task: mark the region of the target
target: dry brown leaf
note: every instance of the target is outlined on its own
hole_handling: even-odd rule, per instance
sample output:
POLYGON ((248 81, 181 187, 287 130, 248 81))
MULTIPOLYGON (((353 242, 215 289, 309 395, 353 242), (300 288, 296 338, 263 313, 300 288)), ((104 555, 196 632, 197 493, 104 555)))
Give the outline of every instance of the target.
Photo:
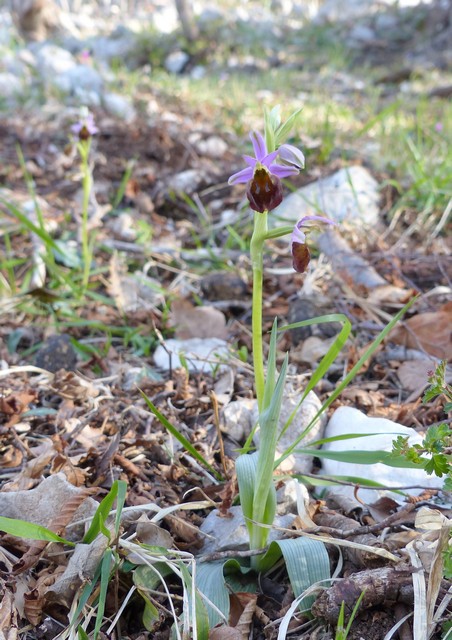
POLYGON ((40 575, 34 588, 30 591, 24 594, 24 615, 32 625, 37 626, 40 622, 42 617, 43 609, 45 602, 45 596, 49 587, 53 585, 60 575, 64 572, 65 567, 59 567, 55 568, 49 568, 44 570, 40 575))
POLYGON ((422 360, 408 360, 403 362, 397 370, 397 375, 401 383, 404 390, 411 391, 421 389, 428 384, 428 371, 435 367, 433 364, 427 360, 422 360))
POLYGON ((18 619, 17 610, 14 603, 14 595, 4 586, 0 591, 1 596, 0 601, 0 636, 1 640, 17 640, 18 636, 18 619))
POLYGON ((173 303, 171 309, 171 325, 177 328, 175 334, 178 339, 201 338, 225 338, 227 334, 226 327, 226 320, 224 315, 221 311, 210 306, 194 307, 188 300, 180 299, 176 299, 173 303))
MULTIPOLYGON (((59 509, 50 523, 46 525, 48 529, 61 536, 64 532, 67 525, 71 522, 74 515, 83 501, 87 498, 97 493, 98 489, 94 487, 80 489, 78 493, 68 496, 66 500, 55 507, 59 509)), ((18 574, 36 565, 48 544, 46 540, 34 540, 31 544, 28 550, 17 563, 13 566, 13 573, 18 574)))
POLYGON ((437 358, 452 360, 452 301, 440 307, 436 312, 429 312, 418 314, 407 320, 404 324, 397 327, 389 334, 391 340, 408 348, 420 349, 437 358))
POLYGON ((13 393, 7 396, 0 396, 0 414, 4 414, 10 418, 5 424, 6 427, 10 427, 19 422, 21 415, 28 410, 29 404, 36 399, 37 395, 36 392, 31 392, 26 391, 20 392, 13 393))

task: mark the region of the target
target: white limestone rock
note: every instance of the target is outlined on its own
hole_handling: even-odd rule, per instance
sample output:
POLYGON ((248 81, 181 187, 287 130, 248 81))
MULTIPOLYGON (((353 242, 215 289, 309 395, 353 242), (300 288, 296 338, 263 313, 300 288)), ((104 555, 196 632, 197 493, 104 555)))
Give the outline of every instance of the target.
POLYGON ((305 215, 323 215, 339 223, 349 221, 360 227, 374 225, 378 222, 380 196, 377 182, 366 168, 357 165, 342 169, 330 176, 319 180, 306 186, 287 196, 275 211, 275 216, 270 217, 272 223, 277 216, 279 225, 281 218, 288 223, 295 223, 305 215))
MULTIPOLYGON (((400 435, 408 436, 410 445, 421 443, 423 438, 413 429, 384 418, 374 417, 369 417, 357 409, 350 407, 340 407, 334 412, 325 430, 325 438, 354 434, 377 434, 358 438, 335 441, 324 445, 323 449, 336 452, 353 451, 392 451, 392 442, 400 435)), ((330 476, 349 476, 365 478, 389 487, 418 485, 432 489, 441 488, 443 484, 443 480, 434 475, 430 476, 422 469, 412 469, 391 467, 381 463, 369 465, 335 461, 322 458, 322 474, 330 476)), ((371 490, 359 488, 359 498, 366 503, 372 503, 384 496, 388 496, 395 500, 400 502, 402 498, 400 494, 383 490, 371 490)), ((333 495, 344 496, 353 500, 354 487, 341 486, 330 489, 329 493, 333 495)), ((411 495, 417 495, 421 493, 421 489, 410 489, 405 492, 411 495)))
POLYGON ((211 372, 219 366, 223 369, 225 365, 220 362, 228 356, 228 349, 226 341, 219 338, 191 338, 186 340, 170 339, 165 341, 165 348, 160 344, 154 353, 154 361, 157 366, 165 370, 172 368, 178 368, 182 366, 180 356, 187 362, 188 369, 193 372, 211 372))

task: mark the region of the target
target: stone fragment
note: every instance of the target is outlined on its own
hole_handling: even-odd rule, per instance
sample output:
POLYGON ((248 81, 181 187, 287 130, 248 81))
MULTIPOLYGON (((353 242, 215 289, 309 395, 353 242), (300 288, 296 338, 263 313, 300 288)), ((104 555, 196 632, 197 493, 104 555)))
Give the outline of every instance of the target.
POLYGON ((116 93, 105 93, 103 96, 103 104, 106 110, 111 114, 123 120, 127 123, 131 122, 135 119, 136 115, 135 109, 128 99, 116 93))
MULTIPOLYGON (((234 506, 229 509, 229 517, 220 517, 217 509, 211 511, 202 524, 200 528, 202 533, 207 534, 204 540, 204 544, 200 552, 201 555, 229 550, 247 550, 249 547, 249 537, 242 511, 241 506, 234 506)), ((284 528, 290 528, 296 516, 293 514, 288 514, 281 516, 276 516, 274 522, 275 527, 284 528)), ((285 536, 284 532, 277 529, 271 529, 269 536, 269 542, 281 539, 285 536)))
POLYGON ((226 341, 218 338, 209 338, 207 339, 193 338, 185 340, 170 339, 165 341, 165 345, 159 345, 154 353, 154 361, 157 366, 165 370, 173 369, 181 367, 181 357, 187 364, 189 370, 193 372, 213 372, 218 366, 225 367, 220 361, 228 357, 228 349, 226 341))
POLYGON ((54 373, 62 369, 69 371, 75 370, 77 361, 77 355, 71 343, 70 338, 67 334, 61 334, 59 335, 53 335, 48 338, 37 352, 35 360, 36 366, 54 373))
MULTIPOLYGON (((423 438, 413 429, 384 418, 376 417, 369 417, 355 408, 343 406, 337 409, 330 419, 325 431, 325 438, 356 434, 364 437, 334 441, 324 445, 322 449, 333 452, 362 451, 391 451, 393 441, 400 435, 409 437, 408 444, 412 445, 421 443, 423 438)), ((396 487, 418 485, 433 489, 442 487, 444 480, 434 475, 430 476, 422 469, 409 469, 388 466, 382 463, 370 464, 358 464, 322 458, 322 474, 330 476, 349 476, 363 478, 379 483, 386 487, 396 487)), ((381 497, 387 496, 397 501, 401 502, 401 495, 384 489, 378 490, 372 490, 360 488, 358 494, 359 499, 368 504, 375 502, 381 497)), ((341 486, 329 489, 329 494, 333 496, 344 496, 354 500, 354 487, 341 486)), ((419 489, 409 489, 405 492, 411 495, 418 495, 423 491, 419 489)))
POLYGON ((186 52, 179 50, 170 53, 166 58, 164 62, 165 69, 170 73, 174 74, 178 74, 182 73, 190 59, 190 56, 186 52))
POLYGON ((365 167, 357 165, 342 169, 330 176, 319 180, 306 186, 287 196, 275 211, 278 219, 282 218, 289 223, 294 223, 304 216, 309 215, 323 215, 339 223, 346 221, 353 223, 358 227, 367 226, 373 226, 378 222, 379 208, 379 198, 378 183, 365 167))
POLYGON ((205 276, 200 280, 200 287, 204 298, 208 300, 228 300, 241 299, 249 294, 247 285, 241 277, 231 272, 221 271, 223 272, 212 273, 205 276))

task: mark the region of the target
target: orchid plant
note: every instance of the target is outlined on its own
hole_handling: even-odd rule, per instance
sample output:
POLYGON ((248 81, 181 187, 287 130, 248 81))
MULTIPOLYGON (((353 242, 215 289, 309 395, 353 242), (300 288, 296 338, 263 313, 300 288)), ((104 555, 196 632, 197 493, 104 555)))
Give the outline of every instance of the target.
POLYGON ((89 160, 93 136, 99 132, 94 120, 93 114, 87 108, 82 108, 79 120, 70 128, 76 141, 77 150, 80 158, 80 165, 82 177, 82 190, 83 194, 81 218, 81 239, 83 266, 83 272, 82 291, 86 290, 89 281, 93 250, 93 243, 90 243, 88 230, 89 214, 89 207, 93 184, 92 173, 89 160))
MULTIPOLYGON (((263 346, 262 305, 263 283, 263 259, 266 240, 291 233, 291 246, 294 271, 302 273, 307 270, 310 258, 306 234, 312 221, 333 225, 332 220, 319 216, 306 216, 299 220, 294 227, 284 227, 268 231, 268 214, 283 201, 283 189, 281 179, 295 175, 304 167, 304 155, 297 147, 282 142, 297 120, 299 111, 295 112, 285 123, 281 123, 278 107, 265 114, 265 138, 258 132, 253 131, 250 136, 255 156, 244 156, 247 167, 232 175, 228 184, 246 183, 246 194, 251 208, 254 212, 254 228, 250 248, 253 277, 252 324, 253 358, 256 396, 259 411, 260 445, 258 452, 251 456, 243 455, 237 459, 237 474, 242 507, 246 520, 252 550, 265 547, 276 510, 276 500, 273 479, 279 420, 288 361, 287 355, 276 381, 276 322, 273 328, 266 376, 265 374, 263 346)), ((251 562, 258 570, 263 557, 255 556, 251 562)))

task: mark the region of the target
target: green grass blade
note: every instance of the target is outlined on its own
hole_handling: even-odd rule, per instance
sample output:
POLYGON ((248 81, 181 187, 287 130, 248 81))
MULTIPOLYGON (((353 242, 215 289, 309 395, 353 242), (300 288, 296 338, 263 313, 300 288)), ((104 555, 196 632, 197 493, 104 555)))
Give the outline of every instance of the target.
POLYGON ((104 616, 108 586, 109 585, 111 569, 112 550, 108 548, 105 552, 101 562, 100 585, 100 589, 94 634, 94 640, 96 640, 104 620, 104 616))
POLYGON ((84 537, 83 542, 89 544, 96 538, 99 533, 103 533, 110 540, 110 531, 105 527, 105 523, 113 507, 115 499, 118 498, 117 509, 115 523, 115 530, 116 536, 119 529, 120 516, 124 504, 127 485, 124 481, 120 481, 116 480, 113 484, 108 494, 103 499, 99 505, 94 515, 90 526, 84 537))
POLYGON ((27 521, 0 516, 0 530, 5 532, 11 535, 25 539, 46 541, 49 542, 58 542, 72 546, 76 546, 74 543, 66 540, 50 530, 40 525, 33 523, 27 521))
POLYGON ((14 205, 0 196, 0 201, 11 213, 15 217, 16 217, 27 230, 37 235, 44 243, 48 247, 50 247, 57 253, 61 252, 57 244, 44 228, 36 225, 23 213, 14 205))
POLYGON ((378 463, 382 463, 388 466, 398 468, 419 469, 419 465, 406 459, 401 456, 396 456, 391 452, 380 450, 372 451, 364 450, 342 451, 335 451, 319 449, 313 449, 309 447, 305 448, 297 448, 294 451, 299 454, 310 455, 317 457, 343 462, 347 462, 353 464, 362 464, 369 465, 378 463))
MULTIPOLYGON (((316 324, 339 322, 343 325, 341 330, 336 339, 318 365, 311 377, 297 405, 290 415, 279 436, 281 438, 288 428, 294 419, 302 403, 310 392, 327 373, 332 363, 334 362, 344 346, 350 334, 352 327, 349 319, 343 314, 329 314, 327 315, 287 325, 281 328, 280 331, 316 324)), ((306 428, 301 437, 305 436, 308 431, 306 428)))
POLYGON ((206 467, 217 479, 221 480, 223 478, 194 447, 169 421, 155 406, 142 390, 139 390, 148 407, 166 429, 195 459, 206 467))
POLYGON ((373 354, 403 316, 417 300, 419 296, 415 296, 401 309, 380 333, 347 375, 318 411, 304 431, 300 435, 283 453, 281 457, 275 462, 275 468, 294 451, 297 446, 313 426, 322 413, 330 406, 355 377, 363 365, 373 354))

